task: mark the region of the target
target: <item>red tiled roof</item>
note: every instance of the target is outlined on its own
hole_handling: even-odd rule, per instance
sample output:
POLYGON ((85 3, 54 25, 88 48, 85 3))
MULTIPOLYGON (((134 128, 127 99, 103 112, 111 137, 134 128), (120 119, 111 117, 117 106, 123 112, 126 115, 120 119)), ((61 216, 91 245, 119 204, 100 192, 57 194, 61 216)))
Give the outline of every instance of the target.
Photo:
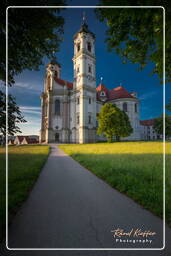
POLYGON ((17 136, 17 137, 20 143, 21 142, 22 142, 25 137, 27 139, 28 136, 17 136))
POLYGON ((9 144, 11 141, 11 144, 14 144, 14 139, 9 139, 8 142, 9 144))
POLYGON ((144 126, 153 126, 154 124, 155 119, 150 119, 148 120, 140 120, 140 124, 144 126))
POLYGON ((27 137, 26 140, 28 144, 37 144, 38 142, 39 141, 35 138, 31 138, 27 137))
POLYGON ((63 86, 65 86, 65 85, 70 89, 74 88, 73 87, 73 83, 69 82, 65 80, 63 80, 59 78, 55 77, 54 80, 59 84, 63 86))
MULTIPOLYGON (((97 93, 97 98, 99 101, 101 97, 100 94, 103 90, 105 92, 106 94, 107 99, 109 95, 107 94, 109 94, 109 90, 104 86, 106 85, 100 84, 99 85, 96 89, 97 93)), ((103 95, 102 97, 104 97, 103 95)))
POLYGON ((110 90, 109 96, 109 100, 121 98, 134 98, 128 91, 121 86, 117 87, 112 90, 110 90))
POLYGON ((97 93, 97 99, 100 99, 100 93, 101 91, 105 91, 106 92, 107 100, 110 100, 122 98, 135 98, 134 96, 121 86, 115 88, 111 90, 108 90, 104 85, 100 84, 96 89, 97 93))
POLYGON ((108 92, 108 89, 104 86, 106 85, 100 84, 99 85, 96 89, 98 91, 103 91, 108 92))

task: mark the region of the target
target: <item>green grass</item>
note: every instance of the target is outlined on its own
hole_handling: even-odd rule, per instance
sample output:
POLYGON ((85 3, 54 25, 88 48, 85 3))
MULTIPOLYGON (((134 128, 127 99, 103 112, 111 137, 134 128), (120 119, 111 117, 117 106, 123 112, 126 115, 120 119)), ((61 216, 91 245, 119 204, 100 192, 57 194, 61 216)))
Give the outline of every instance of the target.
MULTIPOLYGON (((113 187, 129 196, 146 208, 150 210, 158 216, 162 217, 163 211, 163 158, 162 151, 163 144, 160 142, 119 142, 110 144, 106 143, 94 144, 86 144, 80 145, 76 144, 64 145, 60 145, 60 148, 96 175, 104 180, 113 187)), ((171 225, 171 149, 171 142, 166 143, 166 210, 166 219, 169 225, 171 225)))
MULTIPOLYGON (((8 183, 8 197, 9 203, 8 201, 9 213, 9 223, 18 209, 21 205, 26 199, 33 185, 37 179, 39 175, 40 171, 44 164, 47 158, 49 151, 49 146, 45 145, 26 145, 21 146, 9 146, 9 152, 8 183)), ((0 168, 1 185, 0 189, 1 197, 1 209, 0 214, 1 224, 0 229, 1 231, 0 236, 1 240, 5 233, 5 192, 6 194, 5 187, 5 148, 0 147, 0 162, 1 170, 0 168)))

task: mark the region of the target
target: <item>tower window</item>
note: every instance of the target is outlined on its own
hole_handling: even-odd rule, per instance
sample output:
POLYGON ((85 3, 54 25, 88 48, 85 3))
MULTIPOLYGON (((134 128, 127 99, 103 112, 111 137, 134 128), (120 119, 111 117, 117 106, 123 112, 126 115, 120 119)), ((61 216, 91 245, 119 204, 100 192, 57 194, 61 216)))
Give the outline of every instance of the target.
POLYGON ((87 48, 90 53, 91 51, 91 43, 89 41, 87 44, 87 48))
POLYGON ((135 112, 137 112, 137 103, 135 103, 135 112))
POLYGON ((55 77, 58 77, 58 73, 59 72, 55 71, 55 77))
POLYGON ((91 98, 89 98, 89 104, 91 104, 91 98))
POLYGON ((60 102, 57 98, 55 101, 55 113, 56 115, 60 115, 60 102))
POLYGON ((80 104, 80 100, 78 96, 77 100, 77 104, 80 104))
POLYGON ((79 65, 77 68, 77 73, 81 72, 80 71, 79 65))
POLYGON ((123 111, 127 112, 127 103, 125 101, 123 104, 123 111))
POLYGON ((78 43, 77 46, 77 52, 81 51, 80 50, 80 43, 78 43))
POLYGON ((91 124, 91 115, 89 115, 88 119, 88 123, 91 124))
POLYGON ((79 124, 80 123, 79 114, 77 117, 77 124, 79 124))
POLYGON ((92 73, 92 69, 90 64, 88 67, 88 72, 91 73, 92 73))

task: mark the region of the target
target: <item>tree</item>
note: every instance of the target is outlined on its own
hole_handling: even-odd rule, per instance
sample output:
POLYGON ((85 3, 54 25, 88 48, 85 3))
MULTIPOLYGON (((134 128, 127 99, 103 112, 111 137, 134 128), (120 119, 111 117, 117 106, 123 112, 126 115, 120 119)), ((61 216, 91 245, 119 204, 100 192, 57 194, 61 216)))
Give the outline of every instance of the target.
MULTIPOLYGON (((152 73, 158 74, 159 77, 162 81, 163 71, 163 8, 121 8, 100 8, 95 11, 100 21, 106 22, 108 28, 106 32, 107 37, 106 40, 109 51, 114 50, 122 59, 124 64, 129 61, 132 63, 138 63, 140 70, 144 68, 148 63, 153 62, 154 64, 154 68, 152 73)), ((170 3, 166 7, 166 48, 165 52, 166 60, 166 76, 167 82, 171 82, 171 60, 170 56, 171 48, 171 12, 170 3)), ((161 6, 165 3, 159 0, 145 1, 147 0, 138 0, 133 2, 124 0, 119 1, 115 0, 101 0, 99 5, 114 6, 131 6, 132 4, 136 6, 161 6)))
POLYGON ((169 111, 171 111, 171 99, 170 99, 168 104, 166 105, 166 109, 169 111))
MULTIPOLYGON (((22 123, 26 122, 26 121, 22 115, 20 110, 15 101, 15 98, 10 95, 9 94, 8 101, 8 133, 9 135, 13 135, 16 133, 21 133, 20 129, 17 125, 17 123, 21 122, 22 123)), ((5 136, 6 134, 6 94, 0 91, 0 135, 5 136)))
MULTIPOLYGON (((26 69, 33 70, 37 70, 42 63, 43 57, 53 58, 53 52, 59 51, 59 46, 62 39, 64 21, 63 17, 58 15, 61 9, 57 8, 56 9, 44 8, 9 8, 8 11, 8 82, 7 86, 15 83, 14 77, 26 69)), ((1 9, 0 39, 1 41, 0 55, 1 59, 0 64, 0 78, 5 84, 6 78, 6 46, 5 42, 6 38, 6 20, 5 18, 6 14, 5 9, 9 6, 15 6, 22 5, 29 6, 56 5, 65 5, 65 0, 28 0, 23 2, 19 1, 8 0, 2 2, 1 9)), ((9 134, 13 134, 20 131, 19 127, 15 124, 25 121, 14 98, 9 94, 8 118, 9 134)), ((0 132, 5 133, 5 127, 6 123, 5 116, 5 95, 1 90, 0 92, 1 97, 0 100, 1 111, 0 116, 0 122, 1 128, 0 132)))
MULTIPOLYGON (((157 134, 162 135, 163 133, 163 116, 159 116, 161 117, 156 118, 154 124, 154 130, 155 130, 157 134)), ((166 114, 165 117, 165 134, 166 138, 171 137, 171 116, 170 116, 166 114)))
MULTIPOLYGON (((59 51, 59 46, 62 39, 64 21, 63 17, 58 15, 61 9, 59 8, 51 9, 53 8, 9 8, 8 11, 8 79, 9 85, 15 84, 14 77, 26 69, 33 70, 37 70, 42 63, 43 56, 44 57, 52 58, 54 50, 55 52, 59 51)), ((0 26, 1 49, 0 54, 1 59, 0 66, 0 79, 5 82, 5 72, 6 68, 5 64, 5 41, 6 37, 5 16, 5 11, 1 13, 2 22, 0 26)), ((24 1, 24 5, 44 5, 48 2, 48 4, 53 4, 54 1, 56 5, 65 5, 65 0, 50 1, 42 1, 38 0, 36 1, 24 1)), ((6 6, 11 5, 21 5, 21 1, 6 1, 7 3, 2 10, 4 10, 6 6)))
POLYGON ((113 137, 116 136, 117 140, 119 140, 121 136, 122 137, 126 137, 130 135, 133 131, 128 117, 126 113, 114 105, 110 103, 107 103, 103 105, 99 114, 98 119, 99 124, 97 132, 99 135, 103 134, 107 137, 108 141, 108 142, 112 142, 113 137))

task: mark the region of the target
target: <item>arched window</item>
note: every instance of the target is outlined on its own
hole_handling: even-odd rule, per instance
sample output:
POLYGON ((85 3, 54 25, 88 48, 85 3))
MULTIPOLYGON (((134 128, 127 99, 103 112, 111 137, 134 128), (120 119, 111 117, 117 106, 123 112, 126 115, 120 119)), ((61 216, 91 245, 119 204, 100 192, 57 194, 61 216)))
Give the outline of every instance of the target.
POLYGON ((58 77, 58 73, 59 72, 55 71, 55 77, 58 77))
POLYGON ((91 43, 89 41, 87 44, 87 48, 90 53, 91 51, 91 43))
POLYGON ((127 103, 125 101, 123 104, 123 111, 127 112, 127 103))
POLYGON ((89 115, 88 118, 88 123, 91 124, 91 115, 89 115))
POLYGON ((92 73, 92 69, 91 65, 88 65, 88 72, 91 73, 92 73))
POLYGON ((137 112, 137 103, 135 103, 135 112, 137 112))
POLYGON ((77 73, 81 72, 80 71, 80 67, 78 65, 77 69, 77 73))
POLYGON ((77 43, 77 52, 81 51, 80 50, 80 43, 77 43))
POLYGON ((57 98, 55 101, 55 113, 56 115, 60 115, 60 102, 57 98))
POLYGON ((80 119, 78 114, 77 119, 77 124, 81 123, 80 122, 80 119))

